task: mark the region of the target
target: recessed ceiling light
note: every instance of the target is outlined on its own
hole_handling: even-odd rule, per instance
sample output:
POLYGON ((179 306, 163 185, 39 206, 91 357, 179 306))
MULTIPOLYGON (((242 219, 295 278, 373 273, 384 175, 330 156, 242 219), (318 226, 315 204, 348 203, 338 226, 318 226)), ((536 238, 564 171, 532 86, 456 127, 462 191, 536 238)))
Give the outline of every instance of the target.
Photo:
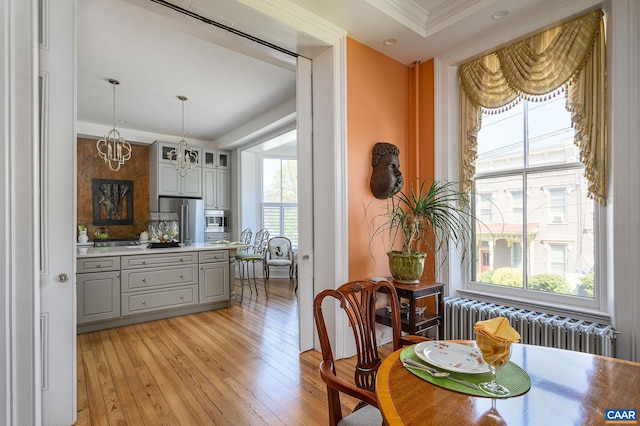
POLYGON ((389 38, 384 40, 383 43, 386 46, 394 46, 397 42, 397 40, 393 38, 389 38))
POLYGON ((496 12, 490 17, 494 20, 499 20, 505 17, 509 14, 509 10, 501 10, 496 12))

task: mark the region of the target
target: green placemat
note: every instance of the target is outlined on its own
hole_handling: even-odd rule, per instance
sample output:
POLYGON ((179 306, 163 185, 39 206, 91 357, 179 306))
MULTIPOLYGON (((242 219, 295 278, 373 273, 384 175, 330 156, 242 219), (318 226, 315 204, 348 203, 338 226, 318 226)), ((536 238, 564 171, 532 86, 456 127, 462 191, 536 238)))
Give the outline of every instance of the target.
MULTIPOLYGON (((501 398, 506 398, 518 396, 524 394, 530 389, 531 381, 527 373, 521 367, 510 361, 505 366, 498 370, 497 375, 497 382, 509 389, 511 395, 501 398)), ((420 378, 440 387, 466 394, 483 397, 492 397, 482 391, 466 386, 445 378, 439 378, 431 376, 428 372, 414 369, 406 369, 410 372, 420 378)), ((476 384, 488 381, 492 378, 490 373, 475 374, 453 373, 452 376, 476 384)), ((401 361, 408 358, 421 363, 428 364, 416 355, 414 349, 415 345, 404 348, 400 355, 401 361)), ((438 370, 443 370, 437 367, 431 366, 438 370)))

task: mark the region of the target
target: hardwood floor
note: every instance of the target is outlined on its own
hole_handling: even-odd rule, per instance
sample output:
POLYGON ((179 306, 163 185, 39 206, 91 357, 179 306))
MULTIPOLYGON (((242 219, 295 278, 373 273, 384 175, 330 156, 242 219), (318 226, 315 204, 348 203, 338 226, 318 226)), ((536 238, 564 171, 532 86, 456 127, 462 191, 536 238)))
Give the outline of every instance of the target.
MULTIPOLYGON (((298 352, 298 330, 297 299, 287 280, 271 279, 268 302, 261 286, 257 297, 245 288, 244 302, 235 307, 121 327, 78 335, 78 384, 77 425, 327 425, 326 387, 319 376, 318 367, 321 358, 318 351, 298 352)), ((346 373, 353 368, 354 359, 339 361, 338 369, 346 373)), ((345 410, 353 409, 356 400, 343 398, 345 410)))

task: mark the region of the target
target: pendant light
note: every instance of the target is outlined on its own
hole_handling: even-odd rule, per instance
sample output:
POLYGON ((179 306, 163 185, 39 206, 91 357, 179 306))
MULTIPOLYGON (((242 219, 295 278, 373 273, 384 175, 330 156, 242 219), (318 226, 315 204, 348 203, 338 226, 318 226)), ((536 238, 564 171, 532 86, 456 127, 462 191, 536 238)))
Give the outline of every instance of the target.
POLYGON ((176 148, 169 152, 169 158, 181 177, 186 177, 195 165, 198 164, 198 152, 190 148, 184 138, 184 103, 188 98, 184 96, 178 96, 178 98, 182 103, 182 137, 176 148))
POLYGON ((115 89, 118 84, 119 86, 119 81, 114 79, 109 79, 108 82, 113 86, 113 128, 105 135, 103 139, 98 140, 96 145, 99 155, 109 166, 112 171, 118 171, 125 162, 131 158, 131 145, 124 140, 116 128, 116 112, 115 89))

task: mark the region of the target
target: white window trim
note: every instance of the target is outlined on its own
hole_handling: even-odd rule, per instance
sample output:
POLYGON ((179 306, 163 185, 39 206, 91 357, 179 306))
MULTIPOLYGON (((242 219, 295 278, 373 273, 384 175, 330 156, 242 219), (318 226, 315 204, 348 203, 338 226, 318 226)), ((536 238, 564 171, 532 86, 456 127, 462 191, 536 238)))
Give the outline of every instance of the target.
MULTIPOLYGON (((586 13, 603 2, 591 0, 574 4, 561 4, 539 11, 536 15, 527 17, 526 21, 515 22, 501 31, 493 32, 485 37, 448 52, 434 59, 435 93, 435 140, 440 142, 435 145, 435 178, 460 181, 459 110, 459 86, 457 72, 458 65, 512 41, 562 21, 562 17, 569 17, 581 13, 586 13)), ((608 236, 605 232, 608 224, 606 215, 607 209, 596 206, 594 213, 594 232, 599 238, 600 243, 595 254, 599 268, 596 272, 596 279, 606 285, 598 286, 594 300, 571 296, 539 294, 536 300, 532 301, 529 294, 523 294, 522 289, 506 288, 497 293, 494 286, 470 282, 470 267, 460 267, 455 253, 450 253, 447 261, 437 272, 437 280, 450 284, 447 294, 521 306, 525 308, 533 309, 606 323, 610 321, 609 311, 611 303, 607 296, 612 289, 612 284, 607 275, 607 264, 611 259, 607 256, 608 236)))

